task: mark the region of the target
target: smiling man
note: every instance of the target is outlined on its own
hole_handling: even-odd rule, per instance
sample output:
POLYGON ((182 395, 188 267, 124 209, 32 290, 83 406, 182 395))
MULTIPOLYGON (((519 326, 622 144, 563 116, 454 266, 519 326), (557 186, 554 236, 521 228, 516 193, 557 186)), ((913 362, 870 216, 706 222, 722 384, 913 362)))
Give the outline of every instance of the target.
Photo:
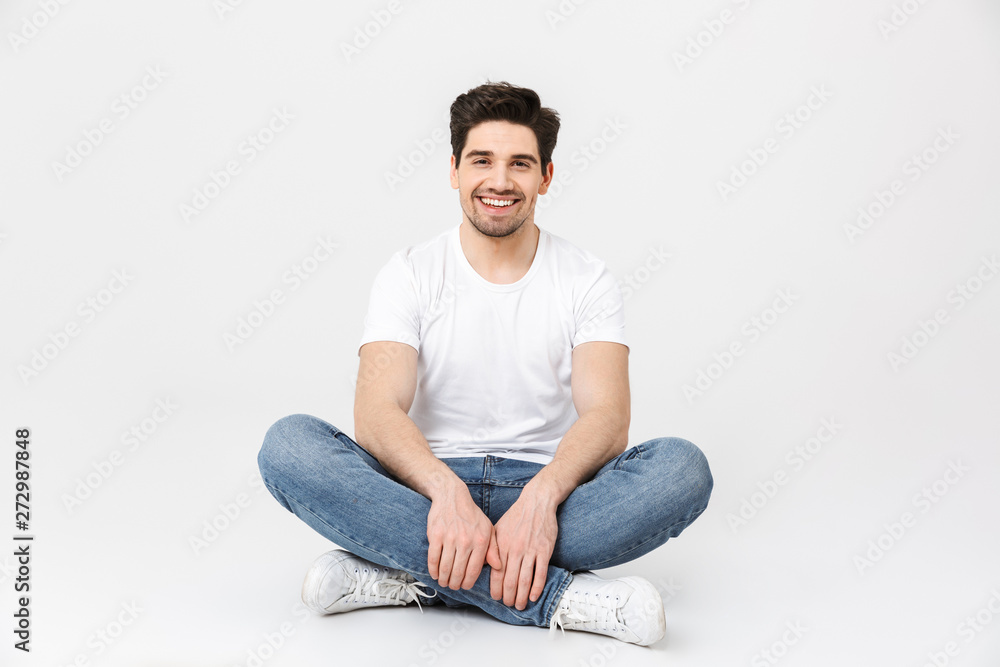
POLYGON ((419 604, 473 605, 506 623, 591 631, 643 646, 661 639, 665 630, 663 604, 655 587, 640 576, 606 580, 589 571, 628 563, 676 536, 705 510, 714 482, 704 454, 689 441, 674 437, 652 438, 629 448, 630 395, 622 293, 603 260, 534 224, 535 204, 551 183, 559 117, 530 90, 502 82, 484 84, 459 96, 451 106, 451 186, 458 190, 463 220, 428 241, 397 251, 376 275, 359 349, 360 363, 354 410, 355 438, 317 417, 296 414, 277 421, 266 434, 258 459, 263 480, 277 501, 341 548, 316 558, 301 588, 304 603, 318 613, 336 613, 374 606, 419 604))

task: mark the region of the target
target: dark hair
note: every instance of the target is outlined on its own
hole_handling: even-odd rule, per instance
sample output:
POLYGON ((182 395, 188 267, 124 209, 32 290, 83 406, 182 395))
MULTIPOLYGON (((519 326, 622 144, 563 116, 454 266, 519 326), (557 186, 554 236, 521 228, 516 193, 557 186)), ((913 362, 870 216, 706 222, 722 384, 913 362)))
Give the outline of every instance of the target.
POLYGON ((451 142, 456 164, 460 162, 469 131, 481 123, 491 121, 503 121, 526 126, 534 132, 537 141, 542 172, 546 171, 556 144, 560 122, 558 114, 555 110, 541 106, 540 98, 534 91, 502 82, 488 82, 458 96, 450 107, 451 142))

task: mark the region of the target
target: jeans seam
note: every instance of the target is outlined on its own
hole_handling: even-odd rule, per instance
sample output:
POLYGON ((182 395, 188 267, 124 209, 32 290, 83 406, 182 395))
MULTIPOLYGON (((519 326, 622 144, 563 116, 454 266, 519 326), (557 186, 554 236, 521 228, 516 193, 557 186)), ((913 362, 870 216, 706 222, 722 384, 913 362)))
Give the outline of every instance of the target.
POLYGON ((544 611, 544 622, 545 626, 550 625, 552 617, 557 610, 559 603, 565 594, 566 590, 570 584, 573 575, 569 572, 566 576, 556 592, 556 594, 552 596, 552 600, 544 611))

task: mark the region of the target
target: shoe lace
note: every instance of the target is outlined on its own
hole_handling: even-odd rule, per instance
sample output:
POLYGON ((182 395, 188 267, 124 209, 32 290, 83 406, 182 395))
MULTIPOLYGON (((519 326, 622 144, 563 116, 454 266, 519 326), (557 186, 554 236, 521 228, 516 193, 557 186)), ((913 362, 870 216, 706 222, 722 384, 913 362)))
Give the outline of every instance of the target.
POLYGON ((584 592, 570 590, 564 596, 559 608, 554 612, 550 622, 549 636, 554 635, 557 628, 565 635, 565 629, 578 630, 595 630, 616 632, 625 630, 625 621, 621 612, 620 596, 607 594, 602 595, 588 591, 584 592))
POLYGON ((344 597, 352 602, 365 604, 369 603, 403 605, 407 604, 410 600, 416 601, 421 611, 420 597, 431 598, 437 595, 436 591, 425 585, 418 582, 411 576, 403 573, 399 576, 390 576, 390 569, 378 567, 374 568, 354 568, 353 585, 344 597))

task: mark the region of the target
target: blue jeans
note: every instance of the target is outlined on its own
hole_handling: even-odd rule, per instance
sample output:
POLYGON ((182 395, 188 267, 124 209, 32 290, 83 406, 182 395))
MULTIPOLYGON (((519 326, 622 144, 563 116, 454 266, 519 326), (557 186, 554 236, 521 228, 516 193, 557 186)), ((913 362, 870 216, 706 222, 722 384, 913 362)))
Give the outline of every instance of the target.
MULTIPOLYGON (((257 459, 263 481, 279 503, 329 540, 356 555, 380 565, 402 570, 438 593, 434 600, 452 606, 472 605, 509 624, 547 626, 574 572, 615 566, 642 556, 680 533, 706 509, 714 482, 704 453, 689 441, 673 437, 652 439, 630 448, 601 467, 595 477, 576 488, 557 509, 558 533, 542 596, 520 611, 490 597, 490 566, 486 564, 472 589, 455 591, 439 585, 427 572, 427 518, 431 503, 427 498, 397 481, 374 457, 338 428, 316 417, 299 414, 280 419, 268 430, 257 459)), ((541 464, 492 456, 442 459, 467 486, 473 499, 494 524, 516 500, 525 484, 542 468, 541 464)))

